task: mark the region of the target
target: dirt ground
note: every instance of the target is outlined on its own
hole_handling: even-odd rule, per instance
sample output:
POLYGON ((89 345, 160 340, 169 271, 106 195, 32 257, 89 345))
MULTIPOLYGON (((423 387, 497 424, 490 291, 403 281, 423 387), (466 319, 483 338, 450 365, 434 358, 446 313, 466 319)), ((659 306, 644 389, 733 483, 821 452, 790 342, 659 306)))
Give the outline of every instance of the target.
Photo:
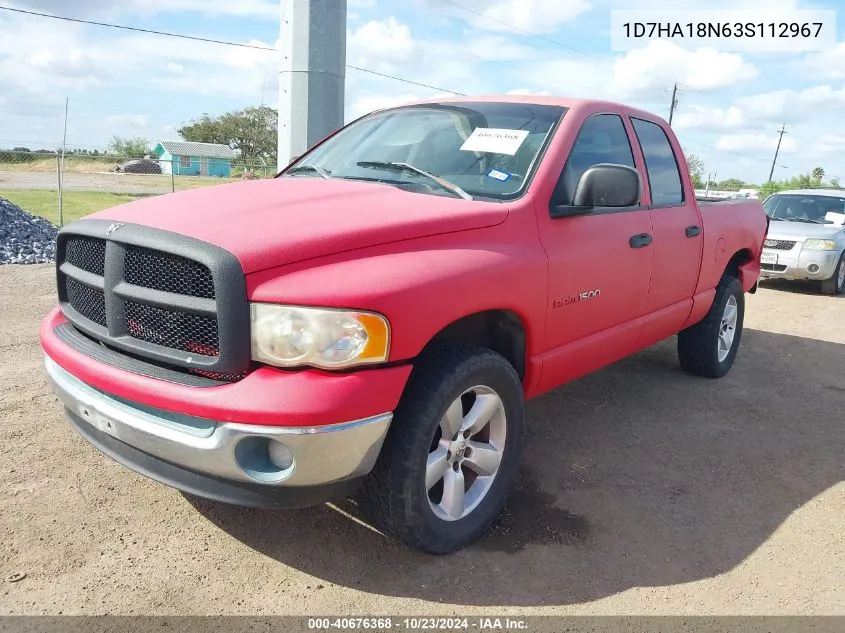
MULTIPOLYGON (((177 176, 172 183, 170 175, 127 174, 104 172, 71 172, 65 174, 63 184, 64 190, 85 191, 102 191, 135 195, 172 193, 174 186, 176 191, 237 181, 239 179, 190 176, 177 176)), ((0 189, 9 190, 58 190, 57 177, 55 172, 12 170, 0 170, 0 189)))
POLYGON ((679 371, 673 339, 528 404, 529 432, 521 480, 496 528, 474 546, 446 558, 412 553, 328 506, 299 511, 246 510, 190 498, 117 465, 75 435, 45 383, 37 337, 38 321, 54 303, 53 270, 48 266, 0 266, 0 576, 25 572, 23 581, 0 583, 0 613, 7 614, 554 614, 845 614, 845 425, 845 298, 822 297, 804 288, 770 283, 748 299, 746 327, 737 364, 726 378, 716 381, 690 377, 679 371))

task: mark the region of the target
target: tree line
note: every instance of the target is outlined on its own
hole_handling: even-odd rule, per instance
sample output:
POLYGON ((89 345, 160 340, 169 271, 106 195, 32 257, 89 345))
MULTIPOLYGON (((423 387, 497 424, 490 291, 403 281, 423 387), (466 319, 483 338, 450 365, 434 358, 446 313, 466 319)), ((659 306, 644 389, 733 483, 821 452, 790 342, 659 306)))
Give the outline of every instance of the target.
POLYGON ((730 178, 719 181, 711 180, 708 184, 703 160, 697 154, 687 154, 686 158, 690 174, 696 189, 703 189, 707 188, 724 191, 737 191, 742 188, 759 190, 762 198, 777 192, 790 189, 833 188, 840 188, 841 184, 838 178, 832 178, 825 180, 826 173, 823 167, 816 167, 807 174, 802 174, 788 179, 767 181, 761 184, 750 183, 737 178, 730 178))
MULTIPOLYGON (((213 116, 205 113, 179 128, 176 133, 185 141, 227 145, 237 152, 244 162, 251 163, 262 160, 268 165, 275 165, 277 154, 277 110, 268 106, 257 106, 213 116)), ((108 147, 114 154, 131 158, 141 158, 153 155, 154 149, 149 140, 143 137, 128 138, 114 137, 108 147)))

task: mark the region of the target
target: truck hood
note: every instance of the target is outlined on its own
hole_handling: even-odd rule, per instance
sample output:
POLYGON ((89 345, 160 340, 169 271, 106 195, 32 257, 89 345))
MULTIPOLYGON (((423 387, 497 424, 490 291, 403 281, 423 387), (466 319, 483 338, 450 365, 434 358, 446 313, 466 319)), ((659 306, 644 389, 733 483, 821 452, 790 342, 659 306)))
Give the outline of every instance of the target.
POLYGON ((827 239, 831 239, 844 230, 842 226, 830 224, 824 225, 791 221, 777 221, 773 220, 770 224, 767 236, 770 239, 795 239, 802 240, 808 238, 827 239))
POLYGON ((483 228, 504 222, 508 213, 507 205, 404 191, 395 187, 376 183, 323 179, 312 177, 291 177, 215 186, 138 200, 94 214, 90 218, 145 225, 193 237, 219 246, 233 253, 240 261, 246 274, 321 256, 388 243, 452 232, 483 228))

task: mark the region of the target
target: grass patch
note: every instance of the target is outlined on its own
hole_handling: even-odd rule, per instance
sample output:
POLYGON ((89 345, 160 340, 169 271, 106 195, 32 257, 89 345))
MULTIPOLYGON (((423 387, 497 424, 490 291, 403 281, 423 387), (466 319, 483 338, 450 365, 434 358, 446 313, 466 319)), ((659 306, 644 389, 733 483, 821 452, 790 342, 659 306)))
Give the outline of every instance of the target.
MULTIPOLYGON (((65 191, 63 197, 63 216, 65 224, 104 209, 137 199, 137 195, 125 194, 97 191, 65 191)), ((31 214, 42 217, 54 224, 58 224, 58 195, 56 191, 46 190, 0 190, 0 196, 8 200, 31 214)))

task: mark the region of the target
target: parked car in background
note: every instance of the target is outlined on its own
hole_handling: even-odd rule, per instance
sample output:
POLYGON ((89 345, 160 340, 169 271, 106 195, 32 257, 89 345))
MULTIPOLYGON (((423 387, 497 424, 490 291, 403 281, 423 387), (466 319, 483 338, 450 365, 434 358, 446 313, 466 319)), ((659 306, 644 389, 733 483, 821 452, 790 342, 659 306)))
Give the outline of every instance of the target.
POLYGON ((834 295, 842 293, 845 288, 845 190, 837 189, 785 190, 769 197, 763 204, 770 221, 770 226, 761 259, 761 277, 818 281, 823 294, 834 295))
POLYGON ((158 161, 151 159, 146 158, 142 159, 129 160, 119 165, 115 170, 121 173, 148 174, 162 174, 162 170, 158 161))
MULTIPOLYGON (((351 123, 309 150, 274 179, 243 182, 139 200, 64 226, 57 243, 58 305, 40 330, 48 374, 77 431, 107 455, 142 474, 193 494, 240 505, 298 507, 356 494, 361 510, 380 530, 428 553, 448 553, 480 537, 496 518, 520 465, 525 426, 525 401, 676 334, 680 365, 691 374, 717 379, 730 371, 740 347, 746 293, 755 291, 767 219, 756 199, 698 205, 682 149, 667 121, 647 112, 608 102, 511 95, 496 98, 439 100, 382 110, 351 123)), ((559 421, 563 446, 567 420, 559 421)))

